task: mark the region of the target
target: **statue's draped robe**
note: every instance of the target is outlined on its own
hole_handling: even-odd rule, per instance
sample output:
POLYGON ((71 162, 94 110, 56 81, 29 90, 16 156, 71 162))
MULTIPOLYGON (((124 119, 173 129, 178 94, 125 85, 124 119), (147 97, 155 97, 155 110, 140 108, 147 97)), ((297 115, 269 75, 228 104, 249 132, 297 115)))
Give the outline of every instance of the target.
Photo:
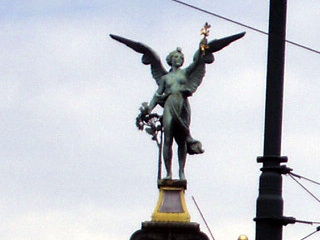
POLYGON ((178 92, 172 93, 166 96, 164 100, 162 97, 162 104, 164 101, 164 119, 168 113, 173 117, 172 124, 173 135, 178 141, 183 140, 187 142, 187 152, 190 154, 198 154, 203 153, 202 145, 201 142, 192 138, 190 133, 191 111, 188 99, 188 95, 191 95, 184 92, 180 91, 178 92))

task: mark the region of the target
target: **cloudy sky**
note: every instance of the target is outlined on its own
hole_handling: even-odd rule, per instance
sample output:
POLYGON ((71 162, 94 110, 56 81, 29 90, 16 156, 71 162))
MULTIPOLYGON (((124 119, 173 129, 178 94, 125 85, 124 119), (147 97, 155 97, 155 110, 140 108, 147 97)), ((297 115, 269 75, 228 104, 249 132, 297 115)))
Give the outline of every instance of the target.
MULTIPOLYGON (((256 157, 263 154, 263 139, 267 41, 266 36, 167 0, 98 0, 86 1, 54 0, 2 0, 0 6, 1 65, 0 78, 0 156, 1 160, 0 171, 0 239, 5 240, 107 240, 128 239, 143 221, 150 220, 158 198, 156 182, 157 168, 157 147, 146 133, 137 131, 135 120, 141 103, 150 100, 156 88, 148 66, 141 65, 140 56, 125 46, 110 39, 108 35, 112 33, 146 43, 160 55, 164 64, 167 53, 180 46, 185 54, 185 65, 189 64, 201 38, 199 32, 206 21, 212 25, 210 39, 219 38, 245 31, 247 36, 215 54, 216 62, 208 66, 206 76, 201 86, 190 100, 192 111, 192 134, 201 140, 206 151, 203 155, 189 156, 186 168, 188 183, 186 198, 192 220, 201 224, 201 231, 208 232, 191 198, 195 197, 216 239, 235 240, 242 233, 254 240, 255 230, 255 207, 261 165, 256 162, 256 157)), ((290 159, 287 165, 296 173, 319 181, 320 156, 320 82, 320 55, 287 44, 286 61, 282 154, 290 159)), ((320 9, 318 0, 301 1, 289 0, 288 5, 287 39, 320 50, 320 9)), ((267 32, 268 26, 268 0, 224 1, 188 0, 189 3, 267 32)), ((285 215, 311 221, 319 221, 320 204, 309 196, 289 176, 284 176, 285 215)), ((315 226, 297 224, 284 227, 284 239, 298 240, 315 230, 315 226)), ((307 185, 320 198, 320 189, 307 185)), ((177 168, 176 162, 173 167, 176 178, 177 168)), ((308 239, 319 239, 318 234, 308 239)))

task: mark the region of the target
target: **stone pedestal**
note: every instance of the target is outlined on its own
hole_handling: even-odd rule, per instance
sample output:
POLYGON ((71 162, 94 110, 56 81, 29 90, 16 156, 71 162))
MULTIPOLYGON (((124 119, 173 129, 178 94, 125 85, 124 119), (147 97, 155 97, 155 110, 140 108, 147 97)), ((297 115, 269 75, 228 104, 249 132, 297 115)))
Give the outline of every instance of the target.
POLYGON ((157 222, 190 222, 190 216, 186 206, 185 197, 185 193, 187 182, 179 180, 159 180, 158 183, 159 193, 159 197, 157 205, 155 210, 152 216, 152 221, 157 222))
POLYGON ((190 222, 190 216, 187 209, 185 199, 185 193, 187 182, 179 180, 169 180, 163 179, 158 181, 159 197, 156 208, 152 215, 152 221, 143 222, 140 230, 138 230, 131 236, 130 240, 209 240, 206 234, 200 231, 200 227, 198 223, 190 222))

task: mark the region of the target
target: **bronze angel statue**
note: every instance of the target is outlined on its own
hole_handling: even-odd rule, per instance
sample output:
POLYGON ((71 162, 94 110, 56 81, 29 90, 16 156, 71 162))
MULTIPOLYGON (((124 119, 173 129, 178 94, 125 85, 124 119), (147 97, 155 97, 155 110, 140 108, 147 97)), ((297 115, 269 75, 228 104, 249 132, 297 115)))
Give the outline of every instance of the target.
POLYGON ((167 63, 172 68, 168 71, 164 68, 158 55, 151 48, 144 44, 111 34, 110 37, 126 45, 139 53, 143 54, 142 59, 142 63, 146 65, 151 65, 151 73, 157 84, 158 88, 150 102, 146 108, 146 112, 149 113, 159 104, 163 109, 162 121, 164 134, 163 155, 164 162, 167 174, 165 179, 172 179, 172 147, 174 139, 178 146, 179 176, 180 180, 185 180, 185 174, 184 170, 186 161, 187 154, 200 154, 204 152, 201 143, 192 137, 190 131, 190 107, 188 99, 197 89, 201 83, 205 75, 205 65, 214 62, 213 52, 217 52, 228 45, 232 42, 243 37, 245 32, 204 43, 204 38, 194 56, 193 62, 185 69, 181 68, 184 62, 184 55, 179 47, 174 51, 170 52, 166 59, 167 63))

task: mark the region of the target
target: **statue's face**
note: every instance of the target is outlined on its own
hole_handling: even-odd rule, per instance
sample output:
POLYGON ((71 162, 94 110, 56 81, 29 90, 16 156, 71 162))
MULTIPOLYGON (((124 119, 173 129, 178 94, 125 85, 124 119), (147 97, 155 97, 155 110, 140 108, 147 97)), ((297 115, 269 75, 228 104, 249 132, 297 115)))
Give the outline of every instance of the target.
POLYGON ((177 52, 173 54, 171 61, 171 66, 174 66, 179 67, 183 65, 184 61, 184 57, 182 53, 177 52))

